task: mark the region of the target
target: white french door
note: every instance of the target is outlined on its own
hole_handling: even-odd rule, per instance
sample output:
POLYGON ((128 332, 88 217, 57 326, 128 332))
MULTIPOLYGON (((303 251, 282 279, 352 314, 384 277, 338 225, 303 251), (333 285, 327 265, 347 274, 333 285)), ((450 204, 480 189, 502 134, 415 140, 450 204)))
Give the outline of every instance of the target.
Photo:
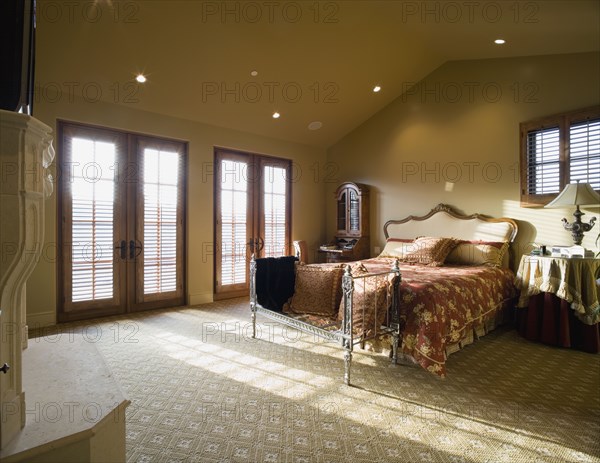
POLYGON ((291 185, 290 176, 291 162, 288 160, 221 149, 216 149, 215 154, 215 217, 214 221, 215 233, 215 298, 219 299, 247 295, 249 290, 249 263, 252 253, 257 257, 277 257, 290 254, 291 219, 291 185))
POLYGON ((124 133, 118 131, 62 122, 59 125, 59 168, 58 211, 60 223, 59 231, 58 290, 59 321, 65 321, 153 308, 181 305, 185 303, 185 235, 184 220, 186 143, 124 133))

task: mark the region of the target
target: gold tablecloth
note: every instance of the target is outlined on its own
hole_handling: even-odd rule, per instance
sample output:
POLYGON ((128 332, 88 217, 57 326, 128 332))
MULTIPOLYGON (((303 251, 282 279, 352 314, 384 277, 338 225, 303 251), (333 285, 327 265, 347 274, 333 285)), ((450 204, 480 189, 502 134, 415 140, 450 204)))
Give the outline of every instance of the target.
POLYGON ((569 302, 577 317, 585 324, 592 325, 600 322, 600 307, 599 303, 600 289, 598 282, 600 265, 600 259, 566 258, 543 256, 523 256, 517 274, 515 284, 520 291, 520 295, 517 307, 528 307, 529 297, 544 292, 553 293, 558 297, 569 302))

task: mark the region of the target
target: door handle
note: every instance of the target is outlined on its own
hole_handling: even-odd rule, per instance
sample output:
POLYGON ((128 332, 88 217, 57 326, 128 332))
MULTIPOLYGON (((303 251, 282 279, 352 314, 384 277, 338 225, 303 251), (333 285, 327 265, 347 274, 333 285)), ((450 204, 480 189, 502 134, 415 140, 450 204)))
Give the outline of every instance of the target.
POLYGON ((127 245, 125 240, 121 240, 120 245, 119 243, 116 247, 115 245, 115 250, 120 250, 120 258, 122 259, 126 259, 127 257, 127 245))
POLYGON ((264 247, 264 239, 261 237, 260 237, 256 239, 256 241, 257 251, 260 252, 264 247))
POLYGON ((129 258, 132 259, 136 258, 141 254, 143 247, 140 241, 138 240, 130 240, 129 243, 129 258))

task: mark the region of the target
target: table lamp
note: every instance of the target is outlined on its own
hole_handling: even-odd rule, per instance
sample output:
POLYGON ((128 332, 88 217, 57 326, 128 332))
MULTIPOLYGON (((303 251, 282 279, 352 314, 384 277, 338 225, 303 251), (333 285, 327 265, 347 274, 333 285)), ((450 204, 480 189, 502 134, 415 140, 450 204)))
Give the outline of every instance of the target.
POLYGON ((600 195, 594 191, 590 184, 577 182, 566 185, 562 192, 552 201, 545 206, 546 208, 561 207, 576 206, 576 210, 573 214, 575 218, 574 222, 569 224, 566 218, 562 219, 563 225, 566 230, 571 231, 572 237, 575 245, 581 245, 585 233, 591 230, 595 224, 596 217, 592 217, 589 223, 582 223, 581 216, 585 214, 580 211, 580 206, 592 205, 593 206, 600 206, 600 195))

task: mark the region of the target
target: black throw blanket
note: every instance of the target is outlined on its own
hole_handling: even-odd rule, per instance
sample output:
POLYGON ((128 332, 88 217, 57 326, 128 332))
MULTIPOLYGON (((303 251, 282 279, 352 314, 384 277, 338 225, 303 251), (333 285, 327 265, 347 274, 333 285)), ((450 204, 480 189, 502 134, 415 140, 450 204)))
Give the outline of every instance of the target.
POLYGON ((293 256, 286 256, 277 258, 262 258, 256 259, 256 284, 257 302, 263 307, 281 313, 283 305, 294 294, 295 278, 295 263, 297 258, 293 256))

